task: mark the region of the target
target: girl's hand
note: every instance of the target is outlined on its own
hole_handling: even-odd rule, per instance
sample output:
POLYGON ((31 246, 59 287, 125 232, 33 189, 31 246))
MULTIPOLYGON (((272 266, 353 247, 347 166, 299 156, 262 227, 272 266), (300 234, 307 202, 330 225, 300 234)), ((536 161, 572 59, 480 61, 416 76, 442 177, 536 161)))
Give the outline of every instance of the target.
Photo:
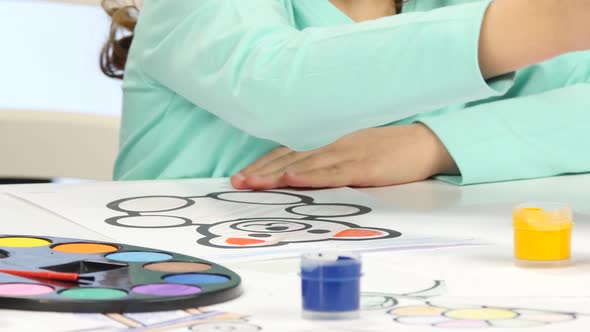
POLYGON ((285 187, 341 187, 345 186, 362 187, 385 186, 420 181, 437 174, 454 174, 458 172, 455 163, 441 142, 429 128, 421 124, 381 127, 366 129, 350 134, 327 146, 310 151, 298 152, 282 147, 275 149, 231 178, 232 185, 238 189, 247 189, 262 190, 285 187))

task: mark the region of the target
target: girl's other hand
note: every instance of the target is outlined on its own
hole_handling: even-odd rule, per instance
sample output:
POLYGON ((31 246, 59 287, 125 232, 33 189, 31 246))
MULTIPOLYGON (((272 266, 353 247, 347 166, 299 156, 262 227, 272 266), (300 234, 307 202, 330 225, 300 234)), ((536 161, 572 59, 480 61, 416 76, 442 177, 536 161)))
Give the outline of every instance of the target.
POLYGON ((435 134, 427 126, 420 124, 380 127, 366 129, 350 134, 327 146, 309 151, 299 152, 283 147, 275 149, 231 178, 232 185, 237 189, 246 189, 263 190, 286 187, 310 187, 314 188, 350 186, 362 187, 386 186, 424 180, 436 174, 454 174, 458 172, 455 163, 446 149, 435 134))

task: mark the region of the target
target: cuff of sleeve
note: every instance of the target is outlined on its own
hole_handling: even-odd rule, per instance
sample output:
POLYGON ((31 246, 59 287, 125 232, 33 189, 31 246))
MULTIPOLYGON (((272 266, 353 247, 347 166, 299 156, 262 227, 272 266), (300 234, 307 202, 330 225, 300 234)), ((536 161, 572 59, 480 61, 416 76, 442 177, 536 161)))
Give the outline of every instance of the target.
POLYGON ((438 180, 457 185, 463 185, 523 179, 544 176, 555 175, 560 173, 552 163, 544 161, 547 154, 551 153, 551 146, 544 149, 539 149, 543 144, 546 131, 533 127, 532 131, 526 128, 528 122, 525 116, 514 117, 513 113, 499 114, 489 107, 494 103, 497 109, 524 108, 518 104, 511 104, 510 108, 501 102, 497 102, 470 109, 466 109, 438 116, 421 118, 417 120, 429 127, 437 136, 446 148, 458 167, 460 176, 436 176, 438 180), (523 124, 524 128, 517 124, 523 124))
POLYGON ((516 73, 512 72, 507 74, 490 79, 486 81, 490 88, 496 91, 499 95, 503 95, 509 91, 513 86, 515 81, 516 73))
POLYGON ((588 131, 585 125, 589 107, 587 100, 589 86, 584 83, 539 94, 493 102, 435 116, 416 119, 427 126, 436 134, 455 161, 462 176, 440 176, 436 179, 458 185, 526 179, 567 174, 588 172, 589 159, 587 153, 588 131), (567 112, 555 115, 555 105, 564 105, 564 101, 574 101, 566 105, 567 112))
MULTIPOLYGON (((475 118, 473 112, 465 111, 452 112, 441 116, 420 118, 418 122, 422 123, 430 128, 441 141, 455 162, 459 170, 459 175, 442 175, 436 176, 436 179, 456 185, 465 185, 506 180, 503 177, 503 171, 494 167, 491 156, 497 149, 502 134, 494 131, 481 130, 482 117, 475 118)), ((493 123, 493 119, 487 119, 493 123)))

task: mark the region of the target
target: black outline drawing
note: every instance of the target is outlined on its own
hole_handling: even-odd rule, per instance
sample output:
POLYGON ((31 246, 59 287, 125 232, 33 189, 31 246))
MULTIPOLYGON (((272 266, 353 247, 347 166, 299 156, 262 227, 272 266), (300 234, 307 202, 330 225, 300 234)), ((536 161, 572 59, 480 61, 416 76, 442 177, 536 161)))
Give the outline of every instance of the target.
POLYGON ((425 300, 431 297, 439 296, 443 294, 446 286, 444 281, 440 280, 434 280, 432 286, 426 289, 408 293, 400 294, 395 294, 379 292, 362 292, 361 298, 378 297, 385 299, 380 305, 380 307, 373 307, 363 306, 362 309, 364 311, 377 311, 382 310, 391 309, 397 306, 399 302, 398 298, 405 298, 421 300, 425 300))
MULTIPOLYGON (((436 304, 436 302, 429 299, 443 295, 445 287, 444 281, 440 280, 435 280, 433 286, 427 289, 415 292, 402 294, 396 294, 376 292, 362 292, 362 298, 380 298, 377 305, 371 303, 372 306, 363 306, 362 311, 371 312, 385 311, 385 314, 392 316, 394 322, 404 325, 409 324, 399 320, 402 318, 409 317, 422 317, 411 315, 398 315, 393 312, 403 308, 428 307, 447 309, 443 312, 432 316, 447 317, 445 312, 456 310, 460 310, 436 304), (402 299, 421 301, 422 305, 399 305, 402 299)), ((573 312, 566 312, 551 310, 532 309, 516 307, 477 305, 463 303, 471 309, 483 309, 487 308, 510 311, 514 313, 515 317, 501 320, 518 320, 520 315, 518 311, 524 311, 535 312, 541 315, 563 315, 566 320, 553 322, 539 320, 535 321, 543 325, 520 326, 519 328, 525 329, 570 322, 579 318, 581 314, 573 312)), ((480 328, 502 328, 504 327, 495 326, 489 321, 494 321, 493 319, 485 320, 480 320, 487 325, 480 328)), ((412 323, 411 326, 421 326, 440 327, 435 323, 426 323, 422 324, 412 323)), ((459 321, 464 320, 448 317, 452 320, 459 321)), ((448 329, 454 327, 444 327, 448 329)), ((463 329, 458 327, 456 329, 463 329)))
MULTIPOLYGON (((261 331, 263 327, 251 323, 249 315, 236 314, 228 312, 212 311, 205 308, 194 308, 182 310, 189 316, 181 317, 176 317, 169 320, 154 322, 149 322, 127 313, 108 313, 102 314, 102 316, 125 327, 124 331, 149 332, 154 332, 175 331, 185 327, 187 331, 199 331, 198 328, 213 328, 206 330, 200 329, 202 331, 225 331, 246 332, 261 331), (223 330, 222 328, 232 328, 223 330)), ((83 332, 103 331, 107 329, 106 327, 101 327, 85 330, 83 332)))
POLYGON ((370 227, 361 227, 353 223, 339 220, 332 220, 332 218, 345 218, 359 216, 370 213, 372 209, 363 205, 336 203, 316 203, 313 197, 299 194, 277 191, 222 191, 199 196, 184 196, 156 195, 133 197, 119 199, 107 204, 107 208, 124 214, 105 219, 106 223, 117 227, 155 229, 195 226, 196 232, 203 236, 196 241, 199 244, 215 248, 236 249, 273 247, 296 243, 316 242, 333 240, 340 241, 361 241, 401 237, 401 233, 390 229, 370 227), (242 231, 237 225, 261 221, 260 226, 272 226, 275 230, 268 227, 264 230, 252 230, 250 236, 257 238, 267 237, 274 233, 287 233, 309 229, 308 233, 315 234, 331 233, 330 228, 324 229, 314 229, 310 222, 317 222, 329 224, 337 224, 353 229, 362 229, 382 232, 384 236, 360 238, 335 238, 331 237, 301 241, 281 241, 276 243, 264 244, 253 246, 246 246, 220 245, 211 242, 223 236, 212 233, 211 228, 224 224, 231 223, 230 228, 242 231), (221 221, 209 224, 200 223, 185 217, 162 214, 187 208, 196 204, 196 199, 207 198, 238 204, 246 204, 280 206, 286 206, 284 211, 297 217, 295 218, 276 217, 244 218, 221 221), (123 208, 125 203, 135 200, 156 198, 171 199, 179 199, 179 205, 172 208, 147 210, 138 211, 123 208), (238 194, 242 195, 251 193, 260 194, 277 194, 295 199, 293 201, 276 203, 243 201, 223 197, 225 195, 238 194), (323 206, 333 207, 338 206, 351 208, 354 212, 338 215, 314 215, 297 211, 298 208, 307 207, 320 207, 323 206), (126 218, 135 218, 138 217, 157 217, 179 221, 175 224, 148 226, 126 224, 122 223, 126 218), (287 222, 291 225, 273 226, 268 221, 274 221, 278 224, 287 222), (301 228, 291 230, 289 227, 300 223, 301 228))
MULTIPOLYGON (((188 317, 175 318, 169 321, 145 324, 134 319, 124 314, 103 314, 107 317, 127 327, 132 331, 167 331, 179 328, 178 322, 184 323, 181 327, 185 327, 189 330, 193 331, 200 326, 206 326, 233 327, 235 332, 243 331, 248 332, 265 330, 262 326, 251 323, 251 316, 247 315, 219 312, 218 315, 205 318, 201 317, 201 313, 216 312, 205 309, 188 309, 184 310, 191 315, 195 315, 193 321, 188 317), (136 324, 130 324, 131 321, 136 324)), ((395 316, 391 314, 392 310, 414 307, 418 305, 404 305, 398 306, 401 299, 407 299, 419 301, 423 301, 424 306, 431 306, 439 308, 444 307, 428 301, 429 299, 443 296, 445 292, 445 282, 441 280, 433 280, 433 286, 422 290, 400 294, 396 294, 381 292, 363 292, 361 297, 376 297, 383 298, 379 307, 369 307, 363 306, 362 309, 365 313, 373 312, 378 314, 379 312, 394 317, 391 321, 398 324, 407 325, 406 323, 398 321, 399 317, 414 317, 416 316, 406 315, 395 316)), ((487 306, 464 304, 473 307, 501 309, 513 311, 518 310, 537 312, 540 314, 557 314, 571 316, 570 320, 545 323, 549 325, 571 322, 579 318, 587 315, 571 312, 562 312, 550 310, 531 309, 495 306, 487 306)), ((524 330, 543 326, 519 327, 524 330)), ((425 324, 421 326, 438 327, 434 324, 425 324)), ((101 330, 103 329, 95 329, 83 330, 88 332, 101 330)), ((487 328, 498 328, 488 324, 487 328)), ((463 330, 463 328, 449 328, 453 329, 463 330)), ((508 319, 510 320, 517 319, 517 317, 508 319)))
POLYGON ((201 331, 212 332, 218 331, 222 332, 224 331, 239 332, 246 332, 261 331, 263 327, 253 324, 249 323, 248 319, 242 319, 244 320, 226 321, 210 322, 198 323, 190 326, 189 329, 191 331, 203 332, 201 331), (205 330, 201 329, 203 327, 210 329, 205 330))

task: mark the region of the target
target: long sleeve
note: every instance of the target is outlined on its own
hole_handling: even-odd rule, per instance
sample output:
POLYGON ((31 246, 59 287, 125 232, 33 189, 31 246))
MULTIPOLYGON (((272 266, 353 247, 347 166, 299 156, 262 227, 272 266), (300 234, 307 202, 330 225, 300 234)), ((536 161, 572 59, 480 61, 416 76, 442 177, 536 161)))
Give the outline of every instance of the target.
POLYGON ((590 83, 579 83, 543 93, 487 103, 457 111, 449 112, 435 116, 425 116, 417 119, 432 129, 445 145, 460 169, 461 176, 439 176, 438 179, 459 185, 533 178, 590 171, 590 83))
POLYGON ((503 94, 512 82, 510 76, 491 85, 482 78, 478 63, 478 43, 481 24, 489 1, 447 7, 427 12, 405 14, 362 23, 299 30, 295 28, 289 0, 147 0, 132 50, 146 75, 153 83, 161 85, 249 134, 274 141, 298 150, 312 149, 329 143, 341 136, 359 129, 381 125, 416 114, 447 106, 503 94))

